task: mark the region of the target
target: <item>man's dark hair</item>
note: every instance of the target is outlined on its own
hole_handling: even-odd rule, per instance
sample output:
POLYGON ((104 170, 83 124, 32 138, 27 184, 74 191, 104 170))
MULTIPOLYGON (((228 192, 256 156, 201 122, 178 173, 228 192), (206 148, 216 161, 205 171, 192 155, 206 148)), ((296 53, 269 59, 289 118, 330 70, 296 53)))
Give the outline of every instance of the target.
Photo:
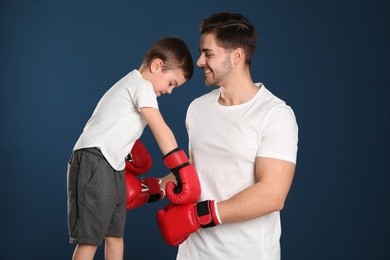
POLYGON ((227 50, 231 50, 237 48, 243 48, 246 57, 245 62, 250 65, 258 40, 257 32, 253 25, 247 18, 240 14, 226 12, 222 12, 213 14, 207 18, 203 19, 200 23, 200 34, 212 34, 216 37, 217 45, 227 50))

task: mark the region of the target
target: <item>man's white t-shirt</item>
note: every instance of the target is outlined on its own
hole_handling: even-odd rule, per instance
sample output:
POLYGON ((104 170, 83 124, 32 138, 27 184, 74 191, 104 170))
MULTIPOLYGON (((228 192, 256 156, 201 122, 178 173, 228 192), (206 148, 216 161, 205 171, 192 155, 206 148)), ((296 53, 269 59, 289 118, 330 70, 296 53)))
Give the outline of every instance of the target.
MULTIPOLYGON (((243 104, 231 106, 223 106, 218 103, 220 92, 219 88, 194 100, 190 105, 187 112, 186 122, 189 138, 189 147, 192 152, 195 167, 200 180, 202 191, 200 201, 212 199, 217 201, 222 201, 230 198, 239 192, 255 183, 255 163, 256 157, 271 157, 296 163, 298 136, 298 129, 294 113, 291 108, 265 88, 262 84, 258 83, 260 89, 252 99, 243 104)), ((246 221, 233 223, 224 223, 216 227, 201 229, 191 235, 179 248, 177 259, 184 260, 203 260, 232 259, 236 260, 267 259, 280 259, 280 237, 281 233, 280 216, 279 212, 274 212, 265 216, 246 221)))
POLYGON ((115 84, 106 92, 98 103, 92 115, 75 145, 73 150, 84 148, 93 147, 99 148, 109 163, 115 170, 119 171, 125 169, 125 158, 129 153, 135 142, 142 134, 147 123, 142 116, 139 109, 143 107, 150 107, 158 109, 157 97, 155 93, 151 82, 144 79, 138 70, 133 70, 115 84))

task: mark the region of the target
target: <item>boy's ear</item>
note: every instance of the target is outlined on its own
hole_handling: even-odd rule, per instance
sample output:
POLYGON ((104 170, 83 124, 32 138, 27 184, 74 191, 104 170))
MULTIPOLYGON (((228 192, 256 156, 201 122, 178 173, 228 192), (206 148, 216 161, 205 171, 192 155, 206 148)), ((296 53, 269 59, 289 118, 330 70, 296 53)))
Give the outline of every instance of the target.
POLYGON ((151 73, 154 73, 162 70, 163 68, 163 61, 161 59, 157 58, 153 60, 150 64, 149 69, 151 73))

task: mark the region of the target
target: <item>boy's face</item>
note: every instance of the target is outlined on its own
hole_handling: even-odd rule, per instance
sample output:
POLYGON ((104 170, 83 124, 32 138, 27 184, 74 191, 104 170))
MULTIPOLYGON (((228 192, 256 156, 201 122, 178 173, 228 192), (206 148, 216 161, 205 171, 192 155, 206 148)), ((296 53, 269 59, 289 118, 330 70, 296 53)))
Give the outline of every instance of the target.
POLYGON ((183 72, 181 69, 177 69, 165 70, 160 69, 160 70, 154 73, 152 78, 148 79, 150 80, 152 84, 157 97, 161 96, 163 94, 171 94, 173 89, 183 84, 186 80, 184 76, 183 72))

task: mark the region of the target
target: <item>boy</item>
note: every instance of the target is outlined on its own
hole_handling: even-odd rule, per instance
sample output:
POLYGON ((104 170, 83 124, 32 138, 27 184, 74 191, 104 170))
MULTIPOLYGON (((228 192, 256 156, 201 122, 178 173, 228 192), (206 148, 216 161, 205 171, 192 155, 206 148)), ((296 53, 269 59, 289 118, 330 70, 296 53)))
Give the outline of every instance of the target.
POLYGON ((145 126, 149 126, 164 156, 164 163, 171 169, 175 177, 170 179, 178 184, 171 183, 165 187, 167 197, 175 204, 181 204, 198 201, 200 194, 200 186, 194 168, 186 164, 187 158, 177 146, 176 140, 172 132, 165 122, 158 109, 157 97, 163 94, 170 94, 173 89, 181 85, 192 77, 193 71, 193 62, 191 54, 186 44, 179 37, 167 37, 159 40, 152 45, 145 55, 139 69, 132 71, 120 80, 106 92, 99 102, 73 149, 73 153, 68 165, 68 220, 70 239, 70 243, 77 245, 73 254, 73 259, 93 259, 98 246, 105 240, 105 258, 110 259, 123 259, 124 244, 123 238, 126 214, 126 187, 124 174, 125 158, 131 150, 136 140, 141 136, 145 126))

